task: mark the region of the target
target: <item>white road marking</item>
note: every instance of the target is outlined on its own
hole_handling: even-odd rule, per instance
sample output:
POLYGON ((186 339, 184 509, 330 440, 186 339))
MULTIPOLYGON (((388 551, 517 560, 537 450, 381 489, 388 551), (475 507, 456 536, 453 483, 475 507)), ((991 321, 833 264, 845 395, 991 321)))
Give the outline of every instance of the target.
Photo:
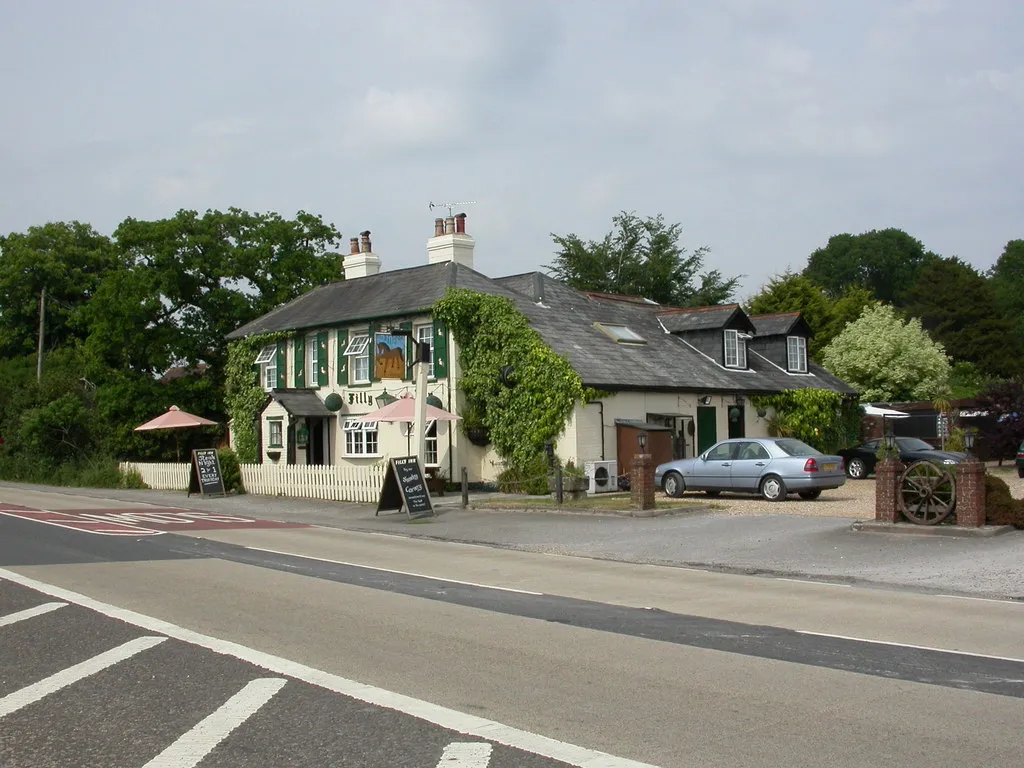
POLYGON ((262 678, 250 682, 220 707, 179 738, 162 752, 144 765, 143 768, 192 768, 197 765, 228 735, 269 701, 288 682, 281 678, 262 678))
POLYGON ((460 733, 480 738, 556 760, 578 768, 658 768, 653 765, 611 755, 522 730, 480 717, 351 680, 229 641, 211 637, 162 620, 105 603, 81 594, 0 568, 0 577, 21 585, 153 632, 159 632, 170 637, 254 664, 274 673, 296 679, 374 705, 394 710, 460 733))
POLYGON ((49 602, 27 609, 0 617, 0 626, 5 626, 48 613, 67 605, 67 603, 61 602, 49 602))
POLYGON ((489 764, 492 750, 492 745, 488 743, 474 742, 456 742, 448 745, 444 750, 436 768, 487 768, 489 764))
POLYGON ((542 596, 544 593, 493 585, 464 581, 431 575, 385 568, 381 567, 324 558, 283 551, 254 547, 245 547, 253 551, 289 556, 303 559, 335 564, 407 576, 422 578, 456 584, 529 595, 542 596))
POLYGON ((141 637, 123 644, 14 692, 0 699, 0 717, 4 717, 57 691, 165 641, 168 637, 141 637))
POLYGON ((799 634, 837 639, 849 640, 857 642, 918 650, 932 651, 940 653, 967 656, 984 659, 1015 662, 1024 664, 1024 659, 963 651, 889 641, 809 631, 801 630, 794 630, 799 634))
POLYGON ((1008 605, 1024 605, 1024 603, 1015 600, 977 597, 973 596, 963 595, 937 594, 936 597, 986 602, 990 602, 1008 605))

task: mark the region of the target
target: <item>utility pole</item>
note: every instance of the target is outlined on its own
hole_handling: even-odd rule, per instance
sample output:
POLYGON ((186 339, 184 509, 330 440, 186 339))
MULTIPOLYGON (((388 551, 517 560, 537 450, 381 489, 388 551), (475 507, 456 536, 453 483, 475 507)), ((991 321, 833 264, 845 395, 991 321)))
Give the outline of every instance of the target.
POLYGON ((45 325, 45 312, 46 290, 45 285, 41 291, 39 303, 39 320, 38 339, 37 362, 37 383, 41 381, 43 362, 44 339, 45 325))

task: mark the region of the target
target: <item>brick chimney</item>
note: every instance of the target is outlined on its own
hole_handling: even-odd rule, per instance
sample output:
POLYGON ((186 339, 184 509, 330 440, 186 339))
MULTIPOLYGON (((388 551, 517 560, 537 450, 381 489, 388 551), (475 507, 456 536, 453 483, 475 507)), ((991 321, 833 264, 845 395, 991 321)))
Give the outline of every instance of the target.
POLYGON ((474 268, 474 255, 475 239, 466 232, 466 213, 462 213, 444 219, 436 218, 434 224, 434 236, 429 239, 427 245, 429 264, 454 262, 470 268, 474 268))
POLYGON ((349 280, 379 274, 381 262, 379 256, 373 253, 369 229, 360 233, 360 238, 350 238, 350 253, 344 258, 343 263, 344 277, 349 280))

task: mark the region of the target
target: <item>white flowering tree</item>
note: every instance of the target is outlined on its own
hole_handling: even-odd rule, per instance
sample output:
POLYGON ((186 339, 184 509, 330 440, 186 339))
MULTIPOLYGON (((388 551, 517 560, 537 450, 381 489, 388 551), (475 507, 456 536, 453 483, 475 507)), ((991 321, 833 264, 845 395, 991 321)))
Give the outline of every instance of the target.
POLYGON ((941 344, 933 341, 916 318, 903 320, 890 305, 876 303, 865 308, 858 319, 846 326, 821 353, 821 361, 828 370, 860 391, 861 400, 871 402, 931 400, 946 386, 950 373, 950 360, 941 344))

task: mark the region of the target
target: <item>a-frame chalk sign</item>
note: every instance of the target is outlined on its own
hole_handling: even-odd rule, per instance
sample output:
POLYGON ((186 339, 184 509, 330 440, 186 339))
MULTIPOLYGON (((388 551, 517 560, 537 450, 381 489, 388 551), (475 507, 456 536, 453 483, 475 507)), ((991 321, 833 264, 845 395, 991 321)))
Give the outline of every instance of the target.
POLYGON ((434 516, 434 511, 422 470, 415 456, 392 458, 389 462, 376 513, 389 510, 401 510, 404 506, 410 519, 416 519, 434 516))
POLYGON ((193 450, 190 471, 188 494, 199 493, 203 496, 226 496, 223 477, 216 448, 211 448, 193 450))

